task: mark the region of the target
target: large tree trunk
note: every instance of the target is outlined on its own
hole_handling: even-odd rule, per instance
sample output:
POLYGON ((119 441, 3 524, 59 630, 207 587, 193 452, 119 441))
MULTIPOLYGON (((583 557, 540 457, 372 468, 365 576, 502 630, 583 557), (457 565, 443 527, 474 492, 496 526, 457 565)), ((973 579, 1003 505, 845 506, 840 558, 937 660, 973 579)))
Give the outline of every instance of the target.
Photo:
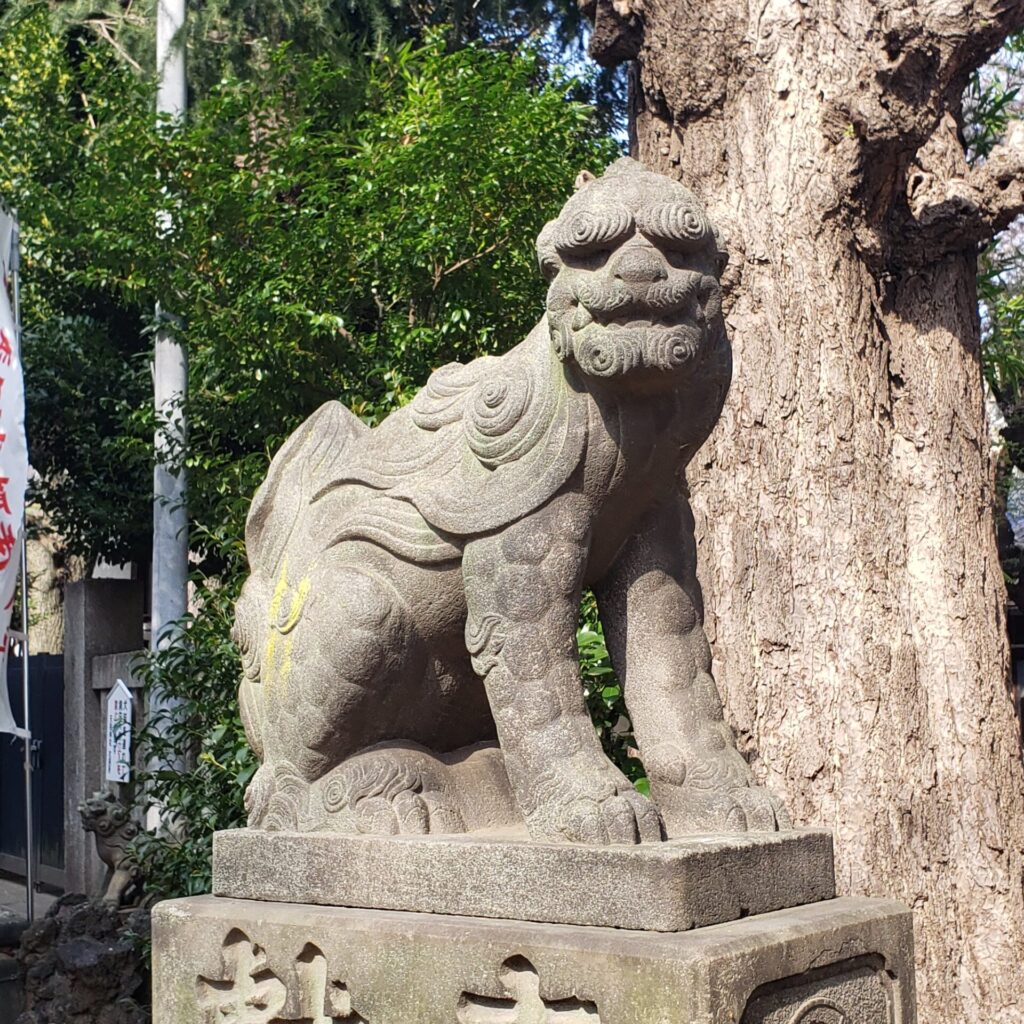
POLYGON ((725 233, 733 264, 727 272, 727 317, 735 353, 735 377, 722 421, 691 469, 709 633, 728 714, 760 779, 784 797, 798 822, 834 828, 841 891, 900 898, 915 911, 920 1018, 927 1024, 1024 1021, 1024 784, 1019 733, 1008 693, 1004 590, 994 535, 993 467, 984 411, 974 275, 976 246, 1022 207, 1019 132, 982 169, 968 171, 957 132, 961 92, 970 73, 1023 18, 1020 4, 897 4, 897 0, 845 0, 841 3, 644 0, 590 0, 583 8, 596 21, 591 53, 606 63, 633 57, 633 155, 693 188, 725 233))

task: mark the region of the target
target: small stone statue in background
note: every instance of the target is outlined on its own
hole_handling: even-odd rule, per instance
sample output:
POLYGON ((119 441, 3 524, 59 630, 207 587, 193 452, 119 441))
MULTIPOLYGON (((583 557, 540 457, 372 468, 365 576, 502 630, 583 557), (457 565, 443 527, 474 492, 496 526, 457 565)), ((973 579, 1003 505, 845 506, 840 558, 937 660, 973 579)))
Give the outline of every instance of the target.
POLYGON ((139 832, 139 827, 131 818, 129 810, 110 791, 100 791, 79 805, 79 812, 84 830, 95 834, 98 857, 109 867, 101 901, 114 907, 139 905, 143 900, 142 869, 133 857, 129 844, 139 832))
POLYGON ((239 696, 247 735, 263 763, 246 793, 251 827, 407 834, 524 825, 533 839, 558 842, 633 843, 698 832, 772 830, 789 824, 780 802, 753 782, 724 717, 703 629, 693 524, 683 472, 718 418, 730 382, 731 361, 718 280, 726 255, 699 201, 683 186, 624 157, 600 177, 581 174, 576 192, 536 242, 541 270, 549 283, 546 315, 524 341, 505 355, 440 367, 412 402, 371 430, 336 401, 321 407, 281 448, 252 504, 245 537, 252 572, 238 604, 235 636, 245 665, 239 696), (584 705, 575 640, 581 589, 593 588, 654 799, 639 794, 603 753, 584 705))

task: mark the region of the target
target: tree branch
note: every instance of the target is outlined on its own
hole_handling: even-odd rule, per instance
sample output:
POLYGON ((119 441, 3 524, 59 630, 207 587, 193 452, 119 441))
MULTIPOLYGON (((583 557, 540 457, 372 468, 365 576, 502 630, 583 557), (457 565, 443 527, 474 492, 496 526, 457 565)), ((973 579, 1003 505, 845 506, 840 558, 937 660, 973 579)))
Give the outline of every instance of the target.
POLYGON ((588 51, 591 57, 602 66, 611 67, 637 56, 642 38, 642 31, 639 25, 634 8, 641 6, 633 0, 576 0, 582 14, 591 21, 593 28, 589 42, 588 51))
POLYGON ((1003 142, 994 148, 985 162, 967 171, 964 175, 945 178, 920 170, 910 175, 908 201, 912 220, 908 226, 914 234, 915 249, 931 257, 972 248, 990 239, 1024 211, 1024 120, 1010 123, 1003 142))
POLYGON ((110 23, 109 19, 98 17, 84 19, 83 24, 92 27, 118 54, 124 60, 137 72, 142 72, 142 67, 116 39, 110 28, 110 23))
POLYGON ((954 0, 923 0, 909 5, 900 0, 873 0, 871 21, 863 26, 863 36, 855 43, 864 60, 858 75, 850 78, 850 89, 835 98, 836 109, 844 112, 868 146, 884 152, 913 153, 923 144, 945 112, 959 110, 962 96, 972 74, 1001 46, 1008 36, 1024 27, 1024 0, 977 0, 971 4, 954 0))
POLYGON ((510 236, 506 235, 491 244, 478 252, 458 260, 447 267, 443 267, 439 264, 435 264, 433 276, 433 290, 438 288, 443 277, 451 274, 472 262, 490 254, 508 241, 510 236))
POLYGON ((953 2, 949 0, 928 0, 918 8, 924 24, 923 38, 938 47, 942 55, 941 77, 958 96, 965 86, 971 74, 987 61, 989 57, 999 49, 1008 36, 1024 28, 1024 0, 977 0, 971 3, 953 2))

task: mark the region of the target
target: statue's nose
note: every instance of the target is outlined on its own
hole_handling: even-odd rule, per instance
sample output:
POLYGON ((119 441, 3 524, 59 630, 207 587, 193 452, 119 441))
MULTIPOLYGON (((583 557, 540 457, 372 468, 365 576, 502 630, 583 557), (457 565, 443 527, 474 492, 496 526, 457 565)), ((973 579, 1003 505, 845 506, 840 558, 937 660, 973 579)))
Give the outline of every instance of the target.
POLYGON ((630 284, 647 284, 666 279, 667 269, 664 260, 655 249, 645 246, 633 246, 622 251, 616 259, 613 272, 615 277, 630 284))

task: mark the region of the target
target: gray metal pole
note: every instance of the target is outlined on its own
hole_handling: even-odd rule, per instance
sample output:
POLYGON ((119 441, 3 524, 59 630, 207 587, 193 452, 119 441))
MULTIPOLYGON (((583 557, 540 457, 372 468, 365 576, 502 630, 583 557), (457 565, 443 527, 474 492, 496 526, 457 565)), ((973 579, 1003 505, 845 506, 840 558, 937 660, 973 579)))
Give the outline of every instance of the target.
POLYGON ((23 515, 21 555, 22 673, 22 686, 24 717, 24 757, 26 824, 26 917, 29 922, 34 921, 34 899, 36 855, 34 837, 32 742, 30 707, 28 623, 28 589, 27 538, 25 534, 25 520, 23 515))
POLYGON ((188 551, 188 523, 186 505, 186 482, 184 468, 175 468, 185 443, 186 427, 182 405, 187 393, 187 357, 184 349, 169 326, 157 332, 154 353, 154 398, 158 421, 155 438, 153 563, 152 568, 152 621, 151 644, 153 651, 173 640, 171 625, 187 611, 188 551))
POLYGON ((186 0, 159 0, 157 10, 157 68, 158 74, 157 113, 169 115, 176 120, 183 119, 186 110, 187 97, 184 30, 186 19, 186 0))
MULTIPOLYGON (((188 548, 185 473, 175 467, 185 444, 186 430, 183 404, 187 395, 187 360, 185 351, 173 330, 174 322, 169 317, 156 337, 154 356, 154 399, 158 422, 155 436, 156 464, 154 472, 154 536, 152 576, 152 645, 154 649, 168 641, 167 627, 187 611, 188 548)), ((168 115, 177 122, 183 118, 186 106, 186 87, 184 31, 186 8, 185 0, 160 0, 157 7, 157 66, 158 70, 157 113, 168 115)), ((167 230, 171 215, 167 213, 159 229, 167 230)))
MULTIPOLYGON (((22 638, 22 683, 24 734, 24 777, 26 832, 26 917, 29 922, 34 920, 35 850, 34 836, 32 742, 30 706, 28 627, 28 583, 26 515, 23 507, 20 554, 22 638)), ((20 242, 15 211, 15 224, 11 246, 11 274, 13 285, 13 310, 18 353, 21 359, 22 335, 20 309, 20 242)))
MULTIPOLYGON (((155 437, 151 623, 151 648, 155 650, 174 641, 172 624, 187 612, 188 540, 185 472, 179 461, 186 439, 185 401, 188 387, 187 359, 185 349, 176 336, 174 318, 165 315, 164 326, 157 332, 154 351, 154 403, 158 421, 155 437)), ((158 78, 157 111, 179 122, 185 115, 187 99, 185 55, 186 0, 159 0, 157 7, 156 53, 158 78)), ((174 702, 160 693, 150 693, 150 715, 171 709, 174 702)), ((165 211, 156 229, 166 232, 172 224, 173 211, 165 211)))

